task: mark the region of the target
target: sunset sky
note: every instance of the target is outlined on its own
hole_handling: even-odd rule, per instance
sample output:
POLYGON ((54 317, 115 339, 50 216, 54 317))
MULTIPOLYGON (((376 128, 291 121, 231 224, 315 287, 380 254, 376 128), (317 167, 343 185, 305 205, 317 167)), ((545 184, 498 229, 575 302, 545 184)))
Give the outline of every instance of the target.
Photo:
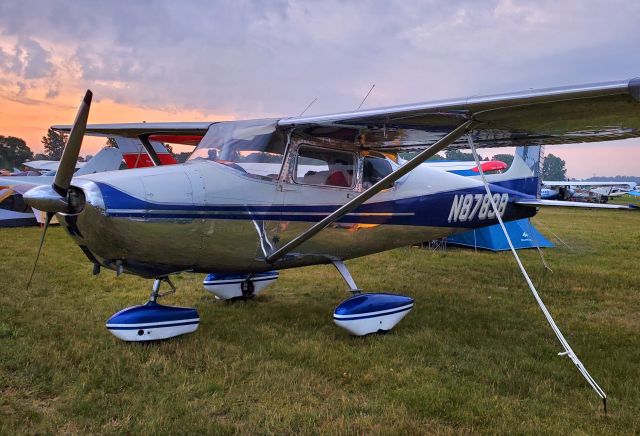
MULTIPOLYGON (((285 1, 55 1, 7 0, 0 2, 0 135, 22 137, 35 152, 43 150, 40 139, 51 124, 71 123, 85 88, 95 91, 89 122, 189 121, 235 119, 297 115, 317 96, 318 100, 306 114, 316 114, 355 109, 373 83, 377 84, 364 108, 516 90, 640 77, 640 62, 638 57, 640 1, 526 1, 506 0, 484 1, 285 1)), ((567 160, 568 176, 581 178, 596 175, 640 175, 640 139, 614 143, 547 147, 547 151, 567 160)), ((105 140, 95 139, 86 142, 82 154, 93 154, 105 140)))

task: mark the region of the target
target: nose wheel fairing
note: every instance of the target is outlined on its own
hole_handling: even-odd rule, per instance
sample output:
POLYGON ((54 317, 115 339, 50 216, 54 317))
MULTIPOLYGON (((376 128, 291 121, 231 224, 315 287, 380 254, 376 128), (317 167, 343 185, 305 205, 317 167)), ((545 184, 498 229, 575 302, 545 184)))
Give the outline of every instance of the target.
POLYGON ((115 336, 123 341, 138 342, 162 340, 194 332, 198 329, 200 318, 196 309, 187 307, 163 306, 156 301, 160 298, 175 293, 176 289, 168 277, 155 278, 149 301, 145 304, 129 307, 118 312, 109 318, 106 323, 107 329, 115 336), (160 294, 160 287, 163 281, 170 286, 170 291, 160 294))
POLYGON ((174 307, 161 305, 154 301, 150 301, 146 304, 129 307, 118 312, 107 320, 106 327, 114 336, 124 341, 141 342, 167 339, 181 335, 194 332, 198 329, 200 319, 196 309, 185 307, 174 307))

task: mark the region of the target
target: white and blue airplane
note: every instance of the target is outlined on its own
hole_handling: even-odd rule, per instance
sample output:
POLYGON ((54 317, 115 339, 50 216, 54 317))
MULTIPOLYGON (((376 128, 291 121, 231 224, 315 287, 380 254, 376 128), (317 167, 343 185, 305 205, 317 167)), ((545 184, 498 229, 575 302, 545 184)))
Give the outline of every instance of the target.
POLYGON ((412 298, 390 294, 362 294, 343 262, 347 260, 497 223, 499 217, 506 221, 532 217, 541 206, 579 206, 630 210, 632 206, 557 202, 540 199, 540 145, 607 141, 640 136, 640 79, 423 103, 318 116, 227 122, 149 123, 86 125, 92 94, 88 90, 73 126, 54 126, 55 130, 71 133, 53 184, 34 188, 23 196, 30 206, 46 211, 48 220, 55 216, 94 265, 94 274, 105 268, 155 280, 149 303, 119 312, 106 323, 110 331, 123 340, 141 341, 166 338, 194 331, 200 320, 195 309, 165 307, 157 303, 161 283, 172 286, 169 276, 180 272, 207 273, 206 286, 220 298, 251 297, 278 278, 275 270, 333 263, 354 295, 335 308, 334 321, 355 335, 392 329, 413 307, 412 298), (147 151, 153 167, 72 177, 84 134, 137 139, 147 151), (477 147, 517 146, 515 161, 505 173, 486 175, 487 185, 478 177, 466 177, 419 164, 448 147, 477 147), (162 165, 151 141, 198 144, 185 164, 162 165), (418 154, 400 167, 384 157, 390 153, 419 150, 418 154))

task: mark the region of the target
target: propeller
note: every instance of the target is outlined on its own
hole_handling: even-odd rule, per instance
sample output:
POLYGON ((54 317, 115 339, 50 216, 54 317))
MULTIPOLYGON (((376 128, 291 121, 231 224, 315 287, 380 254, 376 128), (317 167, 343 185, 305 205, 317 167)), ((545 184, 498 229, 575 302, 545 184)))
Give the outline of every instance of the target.
POLYGON ((47 212, 46 213, 45 221, 43 231, 41 235, 39 246, 37 253, 32 270, 27 283, 26 290, 28 291, 33 278, 41 251, 44 243, 46 232, 53 217, 55 213, 47 212))
POLYGON ((73 211, 75 197, 72 192, 70 183, 73 176, 86 128, 93 92, 87 90, 79 108, 60 161, 53 184, 49 186, 45 185, 36 187, 26 192, 23 196, 26 203, 33 208, 45 211, 46 215, 44 226, 34 264, 27 285, 27 291, 33 279, 48 227, 55 213, 73 211))

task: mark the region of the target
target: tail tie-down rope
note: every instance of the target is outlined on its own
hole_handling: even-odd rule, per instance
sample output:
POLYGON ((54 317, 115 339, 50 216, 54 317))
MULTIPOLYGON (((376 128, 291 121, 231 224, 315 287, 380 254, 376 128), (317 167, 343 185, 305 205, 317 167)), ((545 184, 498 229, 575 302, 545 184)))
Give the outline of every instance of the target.
POLYGON ((522 274, 548 323, 564 349, 564 351, 557 354, 563 356, 568 356, 585 379, 603 401, 605 416, 607 412, 607 395, 588 372, 580 360, 576 355, 556 324, 537 291, 522 263, 517 253, 506 229, 496 203, 492 195, 487 181, 479 161, 479 157, 476 150, 472 137, 469 133, 467 136, 468 144, 473 154, 476 165, 478 169, 492 208, 498 220, 505 237, 522 274))

